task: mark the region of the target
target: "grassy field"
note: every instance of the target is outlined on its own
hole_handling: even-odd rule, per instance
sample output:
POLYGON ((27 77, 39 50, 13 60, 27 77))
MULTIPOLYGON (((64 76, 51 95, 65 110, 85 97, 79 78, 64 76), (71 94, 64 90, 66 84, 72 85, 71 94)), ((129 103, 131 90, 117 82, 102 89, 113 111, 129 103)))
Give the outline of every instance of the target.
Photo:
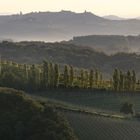
MULTIPOLYGON (((138 93, 110 93, 106 91, 91 91, 93 92, 87 91, 82 92, 78 91, 71 91, 73 92, 67 91, 56 91, 58 92, 54 92, 38 93, 43 97, 48 97, 48 98, 57 100, 66 102, 72 104, 77 105, 82 107, 93 108, 97 110, 101 110, 102 111, 104 110, 110 112, 115 112, 119 113, 122 103, 127 102, 133 103, 135 106, 135 110, 138 112, 140 112, 140 94, 138 93)), ((36 94, 38 94, 37 92, 36 94)))

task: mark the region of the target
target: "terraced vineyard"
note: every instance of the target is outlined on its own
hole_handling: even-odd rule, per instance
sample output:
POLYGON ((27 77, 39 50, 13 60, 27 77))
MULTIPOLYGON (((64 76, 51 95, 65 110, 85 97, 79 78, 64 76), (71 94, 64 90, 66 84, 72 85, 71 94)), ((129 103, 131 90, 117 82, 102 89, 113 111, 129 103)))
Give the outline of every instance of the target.
POLYGON ((140 112, 140 94, 138 93, 110 93, 105 91, 83 92, 63 92, 60 91, 56 92, 50 92, 39 94, 44 97, 44 96, 49 98, 58 100, 62 101, 83 107, 93 108, 99 110, 105 110, 111 112, 116 112, 118 113, 121 107, 121 104, 127 101, 133 103, 135 106, 135 110, 138 112, 140 112))
POLYGON ((74 130, 80 140, 139 140, 140 138, 140 124, 138 121, 126 120, 111 119, 109 118, 93 116, 81 113, 71 112, 65 112, 65 114, 70 122, 70 123, 74 130))

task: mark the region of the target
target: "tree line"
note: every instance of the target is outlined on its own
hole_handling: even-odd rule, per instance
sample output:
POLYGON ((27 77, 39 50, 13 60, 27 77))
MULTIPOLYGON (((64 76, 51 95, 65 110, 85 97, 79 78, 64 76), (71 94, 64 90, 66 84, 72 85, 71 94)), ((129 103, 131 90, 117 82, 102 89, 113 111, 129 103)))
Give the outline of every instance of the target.
POLYGON ((116 68, 114 71, 113 76, 113 84, 114 90, 119 91, 125 91, 123 90, 131 91, 135 91, 136 89, 137 80, 136 78, 136 74, 134 70, 130 71, 129 70, 125 73, 120 70, 116 68))
POLYGON ((31 65, 23 64, 18 64, 14 62, 8 61, 1 61, 0 66, 0 86, 3 86, 17 88, 26 89, 24 88, 31 89, 39 89, 44 90, 50 88, 100 88, 100 86, 103 80, 102 78, 102 74, 98 69, 92 70, 94 69, 89 70, 83 69, 78 69, 72 66, 55 64, 51 62, 45 61, 43 61, 43 63, 39 65, 35 64, 31 65))
POLYGON ((97 69, 89 69, 91 70, 83 69, 79 69, 69 65, 61 65, 46 61, 43 61, 43 63, 39 65, 37 64, 28 65, 26 64, 19 64, 14 62, 8 61, 1 61, 0 64, 0 86, 6 87, 10 87, 18 89, 42 90, 56 88, 70 88, 91 89, 113 89, 116 91, 123 91, 128 90, 128 91, 132 90, 132 91, 136 90, 136 83, 137 83, 135 71, 130 72, 129 70, 127 73, 122 72, 121 70, 115 69, 111 81, 107 81, 103 79, 103 75, 102 72, 97 69))

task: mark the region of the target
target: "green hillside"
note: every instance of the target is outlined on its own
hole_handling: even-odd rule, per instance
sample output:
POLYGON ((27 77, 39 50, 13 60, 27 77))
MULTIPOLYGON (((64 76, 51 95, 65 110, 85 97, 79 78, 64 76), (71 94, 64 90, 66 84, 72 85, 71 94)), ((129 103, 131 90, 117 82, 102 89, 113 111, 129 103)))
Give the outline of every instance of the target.
POLYGON ((27 64, 36 63, 42 63, 42 61, 46 59, 53 62, 57 63, 73 65, 73 66, 83 68, 98 68, 104 73, 105 73, 106 77, 110 77, 110 75, 116 66, 117 67, 125 71, 133 69, 135 70, 138 76, 140 76, 140 71, 139 73, 140 65, 140 56, 135 54, 129 54, 121 53, 109 56, 102 53, 97 52, 94 50, 90 48, 86 47, 82 47, 71 44, 61 43, 54 43, 34 42, 21 42, 17 43, 7 42, 4 42, 0 43, 0 54, 2 59, 5 60, 9 60, 20 63, 29 63, 27 64))
POLYGON ((78 139, 74 136, 73 132, 69 126, 68 122, 60 115, 54 110, 54 108, 48 105, 44 105, 26 96, 23 92, 12 89, 2 88, 0 88, 0 139, 3 140, 54 140, 74 140, 78 139))

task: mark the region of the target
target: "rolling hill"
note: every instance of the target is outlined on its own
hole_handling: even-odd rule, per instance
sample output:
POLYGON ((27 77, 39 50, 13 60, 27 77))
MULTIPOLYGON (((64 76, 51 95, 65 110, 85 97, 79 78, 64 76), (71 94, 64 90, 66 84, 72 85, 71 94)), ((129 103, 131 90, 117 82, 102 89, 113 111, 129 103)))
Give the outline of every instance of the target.
POLYGON ((7 140, 40 140, 38 139, 45 140, 47 139, 52 140, 59 140, 57 139, 63 140, 61 139, 68 140, 77 140, 77 139, 72 130, 69 126, 69 124, 65 119, 54 110, 53 106, 50 106, 46 104, 45 106, 39 102, 36 101, 26 95, 22 91, 18 91, 13 89, 4 88, 0 88, 0 125, 1 123, 0 132, 0 139, 7 140))
POLYGON ((93 49, 89 47, 83 47, 71 44, 61 43, 54 43, 34 42, 20 42, 16 43, 10 42, 4 42, 0 43, 0 54, 2 59, 5 60, 9 60, 14 61, 20 63, 25 63, 29 64, 38 63, 42 63, 42 61, 46 59, 55 63, 66 64, 72 65, 76 67, 83 68, 89 68, 87 69, 93 68, 97 68, 101 70, 108 79, 112 74, 113 70, 117 67, 125 71, 134 69, 138 76, 139 79, 140 75, 140 71, 139 73, 140 67, 140 56, 134 53, 133 54, 121 53, 109 56, 103 53, 99 52, 97 52, 93 49))
POLYGON ((115 35, 90 35, 86 36, 73 37, 73 39, 68 42, 71 43, 85 47, 86 46, 88 46, 96 50, 101 52, 105 52, 107 54, 114 54, 120 52, 127 52, 125 53, 133 52, 137 52, 135 53, 140 54, 140 36, 131 36, 115 35))

